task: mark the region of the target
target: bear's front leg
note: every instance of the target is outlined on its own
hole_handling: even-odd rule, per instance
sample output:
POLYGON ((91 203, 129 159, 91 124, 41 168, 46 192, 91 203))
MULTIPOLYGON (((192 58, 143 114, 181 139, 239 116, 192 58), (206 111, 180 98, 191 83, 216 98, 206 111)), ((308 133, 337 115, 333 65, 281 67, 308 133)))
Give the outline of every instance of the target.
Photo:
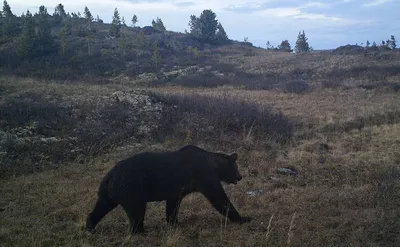
POLYGON ((136 233, 144 233, 144 220, 146 208, 146 204, 148 204, 144 202, 140 203, 134 202, 136 203, 130 203, 127 205, 121 205, 125 211, 129 219, 130 225, 130 231, 131 235, 135 234, 136 233))
POLYGON ((172 198, 167 200, 166 203, 166 217, 167 223, 171 225, 175 225, 179 222, 177 222, 177 217, 179 210, 180 204, 182 200, 181 197, 176 197, 178 198, 172 198))
POLYGON ((249 221, 252 219, 249 217, 241 217, 240 215, 231 202, 227 196, 221 184, 218 180, 214 179, 208 179, 203 185, 201 189, 202 194, 209 200, 214 208, 221 214, 225 217, 228 217, 230 221, 238 223, 244 223, 249 221))

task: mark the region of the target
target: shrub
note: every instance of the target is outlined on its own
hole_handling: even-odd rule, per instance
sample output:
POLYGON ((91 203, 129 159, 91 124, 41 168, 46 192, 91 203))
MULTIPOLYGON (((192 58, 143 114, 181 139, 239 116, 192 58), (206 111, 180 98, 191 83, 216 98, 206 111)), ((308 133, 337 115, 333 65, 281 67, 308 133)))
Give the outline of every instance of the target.
POLYGON ((276 140, 287 139, 291 137, 293 133, 293 127, 287 118, 280 113, 276 113, 267 108, 261 109, 257 104, 232 99, 225 97, 209 97, 196 94, 190 95, 168 95, 152 93, 152 96, 165 105, 167 109, 164 113, 164 119, 160 122, 164 123, 160 131, 164 137, 168 135, 176 135, 178 131, 187 129, 198 133, 199 140, 210 138, 217 140, 223 135, 228 136, 231 142, 243 136, 244 132, 251 131, 256 137, 261 139, 267 135, 276 139, 276 140))
POLYGON ((289 93, 298 93, 298 94, 307 92, 308 90, 309 92, 310 86, 304 81, 289 81, 284 84, 284 92, 289 93))

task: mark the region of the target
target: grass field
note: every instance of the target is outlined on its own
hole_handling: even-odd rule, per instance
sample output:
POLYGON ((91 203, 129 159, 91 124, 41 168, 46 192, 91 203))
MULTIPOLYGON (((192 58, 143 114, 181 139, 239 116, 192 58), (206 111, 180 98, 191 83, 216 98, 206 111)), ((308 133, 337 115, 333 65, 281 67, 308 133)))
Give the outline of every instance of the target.
MULTIPOLYGON (((191 106, 179 111, 177 123, 170 128, 171 133, 161 139, 151 138, 138 140, 128 138, 118 141, 127 134, 118 132, 113 125, 93 125, 87 124, 93 113, 105 116, 101 110, 112 93, 118 90, 129 91, 132 85, 112 85, 64 84, 16 78, 1 78, 2 93, 0 103, 3 117, 0 121, 4 133, 13 133, 15 128, 32 124, 32 118, 16 118, 36 114, 33 107, 17 115, 6 115, 9 103, 34 95, 47 96, 42 102, 41 112, 53 109, 60 121, 47 123, 46 127, 36 129, 32 135, 55 136, 72 135, 74 122, 68 122, 62 109, 83 109, 86 115, 84 128, 109 131, 107 139, 112 145, 93 146, 103 151, 99 152, 86 151, 87 158, 82 160, 78 156, 52 163, 50 158, 42 158, 42 162, 28 150, 45 153, 49 157, 62 150, 72 148, 67 141, 58 149, 33 149, 27 144, 17 151, 14 165, 25 172, 14 174, 5 168, 0 184, 0 246, 7 246, 361 246, 398 246, 400 239, 400 116, 399 108, 400 94, 392 91, 332 88, 300 94, 294 94, 270 90, 249 90, 225 87, 209 89, 166 86, 150 89, 155 94, 177 102, 190 102, 191 106), (176 228, 168 228, 164 214, 165 203, 149 203, 145 220, 146 234, 128 238, 128 219, 121 208, 117 208, 104 218, 92 236, 83 230, 85 219, 95 202, 98 183, 116 161, 140 151, 175 149, 187 144, 194 144, 209 150, 235 151, 239 153, 239 168, 245 178, 236 185, 224 185, 228 194, 240 213, 253 218, 250 223, 239 225, 232 224, 219 215, 202 195, 196 194, 184 198, 179 216, 180 225, 176 228), (281 114, 292 124, 294 131, 289 139, 282 141, 269 134, 269 129, 263 129, 263 123, 270 118, 269 111, 281 114), (199 112, 190 113, 192 108, 210 109, 212 102, 220 102, 224 110, 240 109, 238 129, 229 133, 220 114, 199 112), (265 115, 253 128, 245 121, 253 119, 254 106, 260 107, 258 112, 265 115), (298 171, 298 176, 290 176, 277 173, 277 168, 292 167, 298 171), (34 171, 22 167, 47 161, 48 165, 34 171), (245 192, 262 189, 262 194, 251 196, 245 192), (203 133, 195 134, 197 125, 204 125, 203 133), (212 129, 205 128, 207 124, 214 124, 212 129), (62 126, 55 131, 51 126, 62 126)), ((12 159, 3 155, 14 147, 3 140, 2 145, 11 149, 2 150, 2 163, 12 159)), ((46 115, 37 114, 36 121, 47 120, 46 115)), ((76 136, 86 143, 85 137, 76 136)), ((98 137, 93 134, 87 138, 98 137)))

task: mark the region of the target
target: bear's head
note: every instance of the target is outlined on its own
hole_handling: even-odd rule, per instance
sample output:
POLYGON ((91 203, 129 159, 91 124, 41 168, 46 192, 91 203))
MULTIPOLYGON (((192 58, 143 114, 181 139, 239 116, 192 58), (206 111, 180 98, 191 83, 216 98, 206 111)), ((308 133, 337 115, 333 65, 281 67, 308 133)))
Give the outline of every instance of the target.
POLYGON ((242 176, 239 171, 238 168, 236 161, 238 157, 238 153, 228 154, 220 153, 216 153, 216 164, 215 164, 218 175, 221 181, 222 181, 228 184, 235 184, 242 179, 242 176))

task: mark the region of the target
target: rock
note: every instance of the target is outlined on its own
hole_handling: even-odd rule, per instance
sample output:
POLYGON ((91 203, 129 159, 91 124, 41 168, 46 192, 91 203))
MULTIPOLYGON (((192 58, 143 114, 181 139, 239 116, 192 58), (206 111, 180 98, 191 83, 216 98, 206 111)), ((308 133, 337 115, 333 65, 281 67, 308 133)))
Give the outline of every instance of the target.
POLYGON ((59 142, 62 140, 55 137, 50 137, 48 138, 40 138, 40 141, 47 143, 52 142, 59 142))
POLYGON ((146 90, 135 89, 127 92, 117 91, 111 94, 109 98, 112 102, 119 104, 124 104, 129 106, 130 117, 134 121, 136 132, 140 136, 149 136, 156 129, 161 125, 160 121, 162 117, 162 113, 164 108, 162 104, 147 94, 146 90))
POLYGON ((287 175, 296 176, 298 175, 298 171, 293 168, 289 168, 287 167, 285 168, 277 168, 277 170, 276 170, 278 174, 287 175))
POLYGON ((259 189, 255 189, 248 191, 245 193, 251 196, 261 196, 259 195, 263 194, 263 190, 259 189))

